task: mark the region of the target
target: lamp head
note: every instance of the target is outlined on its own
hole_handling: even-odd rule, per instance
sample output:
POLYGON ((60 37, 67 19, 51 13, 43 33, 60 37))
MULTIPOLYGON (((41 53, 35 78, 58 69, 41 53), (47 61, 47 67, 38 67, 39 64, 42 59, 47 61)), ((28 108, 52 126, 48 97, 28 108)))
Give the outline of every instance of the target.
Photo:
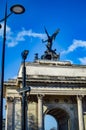
POLYGON ((25 8, 21 5, 17 4, 18 5, 14 5, 10 8, 11 12, 15 13, 16 14, 21 14, 25 12, 25 8))
POLYGON ((28 50, 24 50, 21 54, 23 60, 25 60, 26 59, 29 52, 28 50))

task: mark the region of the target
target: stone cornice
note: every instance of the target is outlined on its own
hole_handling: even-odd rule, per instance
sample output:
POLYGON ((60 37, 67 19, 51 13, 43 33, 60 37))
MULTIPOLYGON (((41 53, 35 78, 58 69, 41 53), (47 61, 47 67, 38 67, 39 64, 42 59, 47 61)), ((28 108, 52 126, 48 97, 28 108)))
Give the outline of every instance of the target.
MULTIPOLYGON (((35 86, 30 86, 31 89, 30 94, 31 95, 86 95, 86 88, 78 88, 80 87, 76 88, 72 88, 62 87, 63 88, 59 87, 53 87, 55 86, 49 87, 39 86, 33 87, 35 86)), ((7 96, 10 96, 14 95, 16 97, 21 97, 21 94, 20 96, 17 90, 17 88, 13 89, 11 88, 7 88, 7 96)))
POLYGON ((37 88, 33 87, 35 88, 31 88, 31 90, 30 94, 35 94, 39 93, 37 94, 51 95, 86 95, 86 87, 85 89, 81 89, 77 88, 78 89, 74 88, 75 89, 67 88, 52 88, 54 87, 50 88, 48 87, 46 88, 42 87, 44 88, 40 87, 42 88, 38 87, 37 88))
MULTIPOLYGON (((51 87, 52 84, 56 86, 60 86, 58 85, 62 86, 63 83, 64 87, 66 86, 64 85, 68 86, 75 86, 73 85, 78 86, 84 86, 82 87, 86 86, 86 77, 67 77, 63 76, 65 77, 61 76, 55 76, 57 77, 53 76, 44 76, 46 77, 39 75, 41 76, 35 76, 31 75, 33 76, 29 75, 31 76, 27 76, 26 80, 27 84, 29 83, 30 84, 34 84, 34 83, 38 84, 36 83, 40 84, 44 84, 44 87, 46 83, 46 85, 50 85, 51 87)), ((22 82, 22 78, 18 78, 17 81, 18 84, 22 82)))
POLYGON ((17 79, 11 79, 9 80, 4 82, 4 85, 6 86, 13 85, 11 86, 16 86, 17 84, 17 79))

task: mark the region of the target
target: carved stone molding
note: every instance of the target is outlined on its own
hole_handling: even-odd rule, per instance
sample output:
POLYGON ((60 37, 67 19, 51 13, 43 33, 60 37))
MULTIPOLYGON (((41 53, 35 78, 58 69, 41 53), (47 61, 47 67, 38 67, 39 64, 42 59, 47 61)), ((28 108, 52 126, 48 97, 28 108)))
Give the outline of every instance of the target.
POLYGON ((55 101, 57 104, 59 101, 59 99, 56 98, 55 101))
POLYGON ((65 103, 68 103, 68 99, 66 97, 64 100, 65 103))

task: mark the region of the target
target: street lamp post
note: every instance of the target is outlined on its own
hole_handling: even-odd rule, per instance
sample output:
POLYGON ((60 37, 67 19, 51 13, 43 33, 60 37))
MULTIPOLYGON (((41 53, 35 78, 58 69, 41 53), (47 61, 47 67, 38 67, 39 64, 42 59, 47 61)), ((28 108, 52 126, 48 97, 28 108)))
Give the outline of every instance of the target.
MULTIPOLYGON (((26 94, 25 90, 22 94, 22 130, 26 130, 27 125, 26 124, 26 111, 27 113, 26 106, 27 106, 26 101, 26 94)), ((23 61, 22 75, 22 79, 23 77, 22 82, 22 87, 23 89, 26 88, 26 70, 25 61, 29 52, 28 50, 24 50, 21 54, 23 61)))
MULTIPOLYGON (((20 14, 24 13, 25 10, 23 6, 18 4, 11 7, 10 9, 11 13, 7 15, 7 2, 6 4, 5 13, 5 17, 4 18, 0 20, 0 22, 4 21, 4 26, 3 39, 2 52, 2 60, 1 73, 1 83, 0 96, 0 130, 2 130, 3 121, 2 123, 3 117, 3 94, 4 80, 4 68, 5 54, 5 50, 6 36, 6 25, 7 19, 10 15, 14 13, 15 14, 20 14)), ((2 27, 0 23, 0 29, 2 27)))

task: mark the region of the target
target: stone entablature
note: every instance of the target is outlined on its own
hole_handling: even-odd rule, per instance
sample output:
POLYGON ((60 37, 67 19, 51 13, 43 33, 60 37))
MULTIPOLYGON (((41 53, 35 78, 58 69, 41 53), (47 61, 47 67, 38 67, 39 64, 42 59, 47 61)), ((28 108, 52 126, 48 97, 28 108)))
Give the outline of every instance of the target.
MULTIPOLYGON (((86 93, 86 88, 72 88, 74 89, 70 88, 66 88, 54 87, 47 87, 39 86, 41 87, 37 86, 36 87, 32 86, 29 86, 31 87, 31 91, 30 94, 35 95, 39 94, 50 95, 84 95, 85 97, 86 93)), ((7 88, 7 90, 6 94, 7 92, 6 96, 19 97, 21 97, 21 94, 20 96, 17 90, 18 88, 17 87, 13 89, 9 88, 7 88)))
MULTIPOLYGON (((52 91, 54 95, 56 94, 60 95, 64 94, 65 95, 69 94, 70 95, 86 95, 86 66, 74 65, 73 65, 69 62, 51 61, 43 60, 38 60, 34 63, 26 63, 26 78, 27 86, 31 86, 31 91, 32 95, 34 92, 35 94, 43 92, 41 93, 46 94, 52 94, 52 91), (36 92, 35 90, 36 88, 36 92)), ((15 95, 18 94, 17 89, 21 87, 22 87, 22 66, 21 64, 17 79, 13 80, 8 80, 10 81, 6 82, 5 83, 6 88, 8 86, 7 92, 9 93, 11 87, 12 92, 11 90, 10 94, 15 93, 15 95)))
MULTIPOLYGON (((65 87, 70 88, 85 88, 86 86, 86 66, 78 65, 73 65, 69 62, 54 61, 44 60, 38 60, 33 63, 26 63, 26 79, 27 85, 29 85, 33 87, 34 85, 34 88, 36 83, 36 86, 45 87, 54 87, 67 88, 65 87)), ((20 84, 22 81, 22 64, 21 64, 17 79, 17 85, 20 86, 20 84)))

